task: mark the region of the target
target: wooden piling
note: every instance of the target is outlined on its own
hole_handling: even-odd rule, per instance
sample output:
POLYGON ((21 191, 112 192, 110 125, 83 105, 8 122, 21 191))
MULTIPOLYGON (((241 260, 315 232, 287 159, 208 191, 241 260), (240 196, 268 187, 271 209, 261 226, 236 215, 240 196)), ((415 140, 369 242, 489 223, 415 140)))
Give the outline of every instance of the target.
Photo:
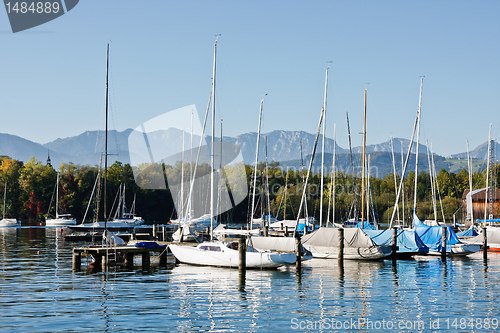
POLYGON ((263 230, 264 237, 267 237, 268 235, 268 228, 269 227, 265 226, 264 225, 263 230))
POLYGON ((240 274, 245 275, 246 273, 246 244, 244 236, 239 239, 238 247, 239 251, 239 270, 240 274))
POLYGON ((393 227, 392 232, 392 259, 394 263, 397 259, 397 252, 398 248, 397 243, 397 237, 398 229, 397 227, 393 227))
POLYGON ((166 267, 167 265, 167 249, 164 250, 164 251, 160 253, 159 257, 159 261, 160 267, 166 267))
POLYGON ((155 242, 157 239, 157 235, 156 226, 157 225, 153 224, 152 229, 152 237, 155 242))
POLYGON ((288 226, 285 226, 285 238, 288 234, 288 226))
POLYGON ((80 252, 73 250, 73 258, 72 267, 73 271, 80 271, 81 269, 81 252, 80 252))
POLYGON ((180 227, 180 237, 178 238, 181 240, 179 240, 181 244, 183 241, 183 230, 184 232, 183 227, 180 227))
POLYGON ((296 268, 297 272, 301 272, 301 268, 302 252, 302 248, 301 239, 299 235, 296 239, 296 258, 297 256, 296 263, 296 268))
POLYGON ((486 260, 487 260, 487 252, 488 248, 487 235, 487 231, 486 227, 482 227, 483 237, 483 259, 486 260))
POLYGON ((338 248, 338 260, 339 266, 343 266, 344 254, 344 230, 343 228, 339 228, 338 231, 338 243, 339 241, 338 248))
POLYGON ((142 257, 142 269, 145 270, 149 270, 150 266, 150 255, 149 251, 146 251, 141 253, 142 257))
POLYGON ((442 227, 442 242, 441 258, 444 262, 446 260, 446 256, 447 238, 447 227, 442 227))
POLYGON ((126 252, 124 255, 125 265, 127 267, 133 267, 134 253, 130 252, 126 252))

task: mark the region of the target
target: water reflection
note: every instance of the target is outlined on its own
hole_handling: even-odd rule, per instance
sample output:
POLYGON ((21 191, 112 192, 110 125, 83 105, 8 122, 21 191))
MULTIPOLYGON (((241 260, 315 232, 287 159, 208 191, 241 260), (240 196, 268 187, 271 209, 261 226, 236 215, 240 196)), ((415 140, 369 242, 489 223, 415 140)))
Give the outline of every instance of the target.
MULTIPOLYGON (((339 267, 337 261, 314 259, 303 263, 302 273, 297 275, 294 265, 273 271, 248 270, 242 287, 238 270, 182 265, 166 268, 153 268, 147 272, 137 269, 118 268, 92 274, 85 271, 72 273, 72 248, 84 244, 67 242, 57 229, 0 230, 0 301, 3 330, 38 332, 73 330, 81 332, 136 330, 141 331, 290 331, 294 320, 327 321, 365 318, 369 320, 423 320, 428 326, 429 320, 466 317, 489 318, 498 317, 497 309, 500 298, 497 282, 500 277, 500 255, 490 254, 486 267, 481 254, 467 259, 448 258, 445 264, 439 258, 421 257, 411 261, 398 261, 394 266, 390 260, 377 262, 345 261, 343 267, 339 267)), ((319 326, 315 331, 330 331, 319 326)))

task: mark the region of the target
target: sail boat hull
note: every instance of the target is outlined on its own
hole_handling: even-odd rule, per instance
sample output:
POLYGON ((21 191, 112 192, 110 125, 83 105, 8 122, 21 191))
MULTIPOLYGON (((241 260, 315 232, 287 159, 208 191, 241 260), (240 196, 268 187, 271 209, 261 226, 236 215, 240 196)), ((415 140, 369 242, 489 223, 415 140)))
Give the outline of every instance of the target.
POLYGON ((75 225, 77 224, 76 219, 59 215, 59 217, 54 219, 46 219, 46 226, 70 226, 75 225))
POLYGON ((21 226, 20 222, 16 219, 7 219, 3 218, 5 219, 0 220, 0 227, 21 227, 21 226))
MULTIPOLYGON (((234 248, 235 242, 230 243, 226 242, 205 242, 196 247, 176 245, 172 244, 168 246, 176 258, 182 263, 194 265, 222 267, 234 268, 238 268, 239 264, 239 251, 234 248)), ((296 262, 296 255, 292 253, 260 252, 246 252, 246 268, 276 268, 288 264, 296 262)))

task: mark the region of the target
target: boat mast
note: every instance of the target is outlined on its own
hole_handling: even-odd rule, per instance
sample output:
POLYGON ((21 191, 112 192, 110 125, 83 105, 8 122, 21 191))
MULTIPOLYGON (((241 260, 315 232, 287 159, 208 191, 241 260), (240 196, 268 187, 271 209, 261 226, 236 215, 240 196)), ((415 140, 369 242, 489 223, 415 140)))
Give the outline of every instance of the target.
POLYGON ((469 153, 469 145, 468 140, 466 140, 467 148, 468 167, 469 177, 469 194, 470 198, 471 216, 471 226, 475 225, 474 224, 473 210, 472 199, 472 165, 469 153))
POLYGON ((486 177, 485 196, 485 203, 484 218, 484 222, 486 225, 487 215, 487 210, 489 182, 489 175, 490 163, 490 159, 491 131, 492 125, 490 122, 489 133, 488 145, 487 160, 487 166, 486 177))
MULTIPOLYGON (((298 226, 303 205, 305 203, 305 199, 307 187, 307 183, 309 178, 316 150, 318 140, 321 128, 321 126, 324 114, 324 108, 322 108, 320 118, 316 135, 310 162, 309 165, 307 175, 304 183, 301 203, 298 212, 295 226, 294 231, 293 238, 295 238, 297 231, 298 226)), ((304 233, 306 232, 307 228, 307 216, 306 219, 304 227, 304 233)))
POLYGON ((264 99, 262 99, 260 103, 259 121, 258 126, 257 140, 256 149, 256 153, 254 171, 253 185, 252 202, 252 206, 250 220, 250 230, 254 229, 253 228, 253 219, 255 211, 255 195, 256 185, 257 171, 258 159, 259 145, 260 139, 261 119, 264 99))
POLYGON ((267 136, 265 136, 265 161, 266 181, 266 190, 267 202, 268 214, 268 218, 266 219, 264 219, 264 223, 263 227, 265 227, 266 225, 266 220, 268 221, 267 226, 268 226, 270 222, 271 213, 270 208, 270 204, 269 185, 268 168, 268 164, 267 145, 267 136))
POLYGON ((5 185, 4 194, 3 215, 3 219, 5 219, 5 213, 6 197, 7 184, 7 180, 6 178, 5 185))
POLYGON ((352 187, 354 199, 354 220, 358 219, 357 218, 357 208, 356 199, 355 182, 354 173, 353 160, 352 147, 351 142, 350 127, 349 123, 348 112, 346 111, 347 122, 347 126, 349 143, 350 157, 351 167, 352 187))
POLYGON ((322 227, 323 211, 323 201, 324 171, 324 162, 325 142, 325 138, 326 114, 327 94, 328 72, 329 68, 328 65, 326 69, 325 80, 324 102, 323 104, 324 114, 323 127, 322 154, 321 165, 321 169, 320 200, 320 227, 322 227))
POLYGON ((59 172, 57 172, 56 189, 56 219, 60 218, 59 217, 58 210, 58 194, 59 178, 59 172))
MULTIPOLYGON (((391 147, 392 157, 393 167, 393 171, 395 186, 395 193, 397 193, 397 182, 396 169, 394 152, 393 139, 392 135, 391 138, 391 147)), ((398 223, 399 225, 400 218, 399 209, 399 205, 397 207, 398 223)))
POLYGON ((330 221, 330 214, 332 199, 333 201, 333 213, 332 224, 334 223, 335 219, 334 220, 335 214, 335 201, 334 192, 333 195, 333 199, 332 196, 332 191, 335 191, 334 185, 335 179, 335 159, 336 131, 336 125, 334 122, 334 133, 333 150, 331 179, 330 178, 329 194, 328 209, 326 226, 330 221))
POLYGON ((434 184, 435 178, 430 157, 429 147, 427 138, 426 143, 428 159, 429 171, 430 178, 431 184, 431 192, 433 205, 434 213, 434 220, 437 224, 437 210, 436 199, 436 195, 435 182, 434 184))
POLYGON ((363 135, 363 141, 362 162, 362 188, 361 209, 362 209, 361 216, 361 221, 362 225, 364 225, 364 221, 365 213, 364 209, 365 193, 365 178, 366 160, 365 162, 366 156, 365 157, 366 151, 366 105, 367 89, 365 89, 364 96, 364 114, 363 135))
POLYGON ((437 175, 434 160, 434 156, 433 152, 432 141, 430 145, 430 150, 431 160, 434 176, 434 183, 436 187, 437 194, 436 199, 438 195, 439 197, 441 210, 444 224, 446 223, 443 206, 441 197, 440 193, 439 184, 437 180, 437 175))
POLYGON ((105 109, 105 145, 105 156, 104 179, 104 192, 103 190, 104 196, 104 215, 105 229, 107 229, 107 209, 106 205, 107 185, 107 161, 108 129, 108 87, 109 65, 109 42, 107 45, 107 54, 106 77, 106 86, 105 109))
POLYGON ((414 205, 413 210, 416 215, 416 209, 417 191, 418 169, 418 165, 419 143, 420 122, 421 112, 422 93, 423 83, 423 78, 425 77, 421 77, 420 91, 419 104, 417 115, 417 130, 416 149, 416 153, 415 157, 416 161, 415 168, 415 176, 414 197, 414 205))
POLYGON ((215 97, 216 75, 216 61, 217 39, 219 34, 216 38, 214 45, 214 58, 213 63, 212 96, 212 127, 211 150, 211 179, 210 202, 210 239, 213 240, 213 224, 214 214, 213 216, 214 210, 214 192, 213 194, 214 186, 214 178, 213 180, 214 172, 214 147, 215 125, 215 97))

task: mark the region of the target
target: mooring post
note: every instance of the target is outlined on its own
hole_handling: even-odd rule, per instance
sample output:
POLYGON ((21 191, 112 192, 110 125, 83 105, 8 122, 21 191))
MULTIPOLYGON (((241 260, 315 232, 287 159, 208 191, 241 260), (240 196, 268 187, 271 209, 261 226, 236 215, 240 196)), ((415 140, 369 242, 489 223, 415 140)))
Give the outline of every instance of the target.
POLYGON ((442 244, 441 257, 444 262, 446 260, 446 256, 447 238, 447 227, 442 227, 442 244))
POLYGON ((285 226, 285 232, 284 236, 286 237, 288 234, 288 226, 285 226))
POLYGON ((393 262, 396 262, 397 258, 397 252, 398 248, 397 243, 397 237, 398 229, 397 227, 393 227, 392 232, 392 258, 393 262))
POLYGON ((167 265, 167 249, 165 248, 163 252, 160 253, 159 258, 160 263, 160 267, 166 267, 167 265))
POLYGON ((142 252, 142 269, 145 270, 149 270, 150 266, 150 255, 149 251, 146 251, 142 252))
POLYGON ((344 253, 344 230, 343 228, 339 228, 338 231, 338 264, 343 267, 344 253))
POLYGON ((154 241, 158 240, 157 239, 156 225, 154 224, 153 223, 152 230, 152 236, 154 241))
POLYGON ((297 235, 296 242, 296 258, 297 256, 296 263, 296 268, 297 272, 301 273, 301 268, 302 252, 302 248, 301 239, 300 235, 297 235))
POLYGON ((268 227, 266 226, 263 227, 264 237, 267 237, 268 235, 268 227))
POLYGON ((486 227, 482 227, 483 237, 483 259, 486 260, 487 260, 487 252, 488 248, 487 237, 487 229, 486 227))
POLYGON ((166 241, 165 225, 162 225, 162 241, 166 241))
POLYGON ((75 249, 73 249, 73 260, 72 267, 73 271, 80 271, 81 269, 81 252, 79 251, 75 251, 75 249))
POLYGON ((133 267, 134 253, 130 252, 125 252, 124 256, 125 262, 125 266, 131 268, 129 267, 133 267))
POLYGON ((180 227, 180 233, 179 242, 182 243, 183 241, 183 234, 184 228, 182 227, 180 227))
POLYGON ((240 237, 238 244, 239 256, 239 275, 240 285, 244 285, 245 284, 246 274, 246 241, 244 237, 240 237))

